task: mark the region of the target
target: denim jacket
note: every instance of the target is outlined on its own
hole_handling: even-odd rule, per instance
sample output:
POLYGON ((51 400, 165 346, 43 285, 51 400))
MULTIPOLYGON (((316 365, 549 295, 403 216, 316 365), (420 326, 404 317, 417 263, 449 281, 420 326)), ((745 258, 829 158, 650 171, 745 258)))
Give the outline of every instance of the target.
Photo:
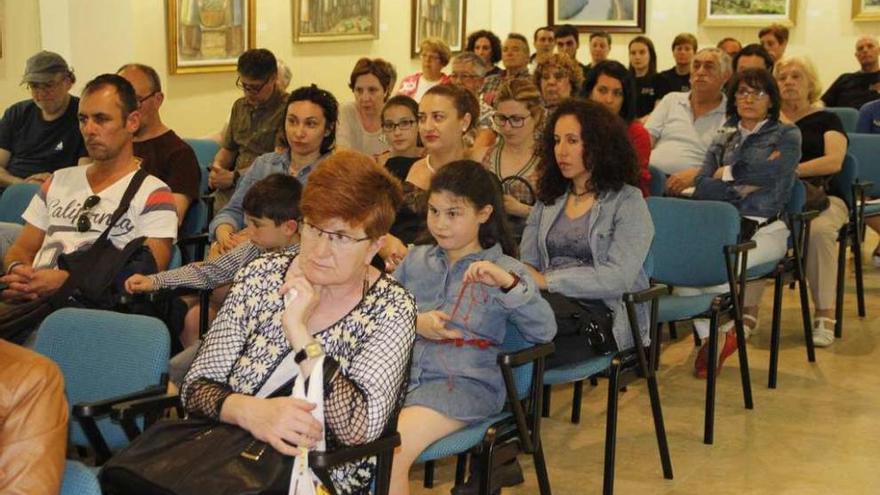
MULTIPOLYGON (((215 216, 210 223, 209 231, 213 240, 217 227, 222 224, 231 224, 237 232, 245 227, 243 205, 244 197, 255 183, 275 173, 290 174, 290 168, 291 158, 288 152, 271 152, 259 156, 241 178, 230 200, 215 216)), ((304 187, 305 186, 308 174, 329 154, 323 154, 316 160, 302 168, 295 176, 304 187)))
POLYGON ((515 325, 528 342, 548 342, 556 335, 556 324, 551 307, 541 295, 536 283, 521 262, 502 253, 500 245, 496 244, 490 248, 465 256, 450 266, 445 250, 435 245, 423 245, 412 248, 394 273, 394 277, 414 295, 419 313, 440 309, 451 316, 462 284, 463 275, 473 261, 488 260, 520 277, 520 282, 506 294, 497 288, 474 284, 463 295, 457 312, 446 327, 461 331, 465 339, 486 339, 496 345, 485 349, 467 345, 460 347, 448 344, 437 344, 420 336, 416 337, 410 377, 411 384, 430 379, 445 379, 449 376, 463 377, 486 384, 502 401, 505 396, 503 381, 497 362, 498 346, 503 342, 508 324, 515 325), (467 323, 463 322, 463 316, 468 314, 467 323))
MULTIPOLYGON (((589 242, 594 259, 592 264, 547 271, 550 261, 546 242, 549 231, 556 220, 564 211, 568 193, 561 196, 550 206, 538 201, 529 215, 520 246, 521 260, 544 273, 549 291, 580 299, 601 300, 614 313, 613 332, 619 349, 624 350, 634 346, 626 311, 621 297, 623 293, 643 290, 649 286, 648 276, 642 268, 654 236, 654 227, 640 189, 625 184, 620 191, 608 191, 600 194, 590 215, 589 242)), ((648 303, 636 307, 643 344, 648 345, 649 307, 648 303)))
POLYGON ((789 199, 793 183, 796 177, 795 172, 801 156, 801 132, 795 125, 781 123, 777 120, 767 122, 755 132, 744 138, 732 119, 710 146, 701 170, 696 178, 694 198, 729 202, 739 209, 741 215, 766 218, 773 217, 783 211, 789 199), (715 171, 722 166, 729 166, 734 181, 712 178, 715 171), (747 192, 748 186, 757 186, 755 191, 747 192))

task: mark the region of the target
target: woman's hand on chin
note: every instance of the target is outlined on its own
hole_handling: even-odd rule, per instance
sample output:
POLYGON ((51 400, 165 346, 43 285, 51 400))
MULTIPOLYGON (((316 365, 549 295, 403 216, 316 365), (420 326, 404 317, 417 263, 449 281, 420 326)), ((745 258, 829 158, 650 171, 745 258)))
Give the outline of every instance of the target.
POLYGON ((296 349, 301 348, 309 337, 306 325, 320 298, 320 287, 311 284, 299 266, 299 256, 292 263, 286 274, 285 281, 279 291, 285 302, 285 309, 282 315, 282 325, 288 340, 292 347, 296 349))

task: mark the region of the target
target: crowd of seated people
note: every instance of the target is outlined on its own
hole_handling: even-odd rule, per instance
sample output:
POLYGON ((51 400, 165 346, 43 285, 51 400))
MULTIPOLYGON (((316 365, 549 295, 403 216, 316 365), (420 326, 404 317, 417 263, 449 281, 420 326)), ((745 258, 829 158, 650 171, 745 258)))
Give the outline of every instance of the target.
MULTIPOLYGON (((638 35, 628 43, 626 64, 609 59, 612 37, 606 32, 591 32, 589 64, 578 61, 579 31, 572 25, 538 27, 532 41, 515 32, 503 39, 486 29, 469 34, 465 51, 454 56, 445 41, 428 37, 420 43, 421 71, 398 79, 396 68, 383 58, 359 58, 349 74, 350 95, 335 95, 311 83, 287 93, 276 57, 265 48, 246 50, 238 60, 236 85, 241 88, 209 170, 199 171, 194 152, 159 116, 165 96, 156 70, 134 62, 87 82, 79 97, 69 94, 76 77, 60 55, 43 51, 28 59, 24 79, 33 97, 8 108, 0 122, 0 188, 28 181, 41 185, 22 216, 25 225, 0 224, 3 270, 0 312, 54 293, 69 277, 57 258, 87 247, 100 236, 138 169, 150 172, 109 237, 117 249, 143 236, 159 272, 129 276, 124 287, 133 294, 176 288, 212 289, 207 334, 200 335, 197 298, 184 299, 188 311, 175 337, 186 351, 172 359, 172 376, 188 413, 241 427, 280 452, 292 455, 326 437, 329 449, 373 441, 395 423, 403 438, 392 467, 392 493, 408 493, 410 467, 422 451, 437 439, 501 411, 507 395, 495 360, 508 326, 517 327, 528 342, 557 342, 549 366, 563 366, 593 356, 580 335, 558 334, 552 308, 559 297, 581 300, 591 325, 611 333, 618 352, 634 345, 621 295, 650 286, 643 264, 656 233, 644 198, 651 194, 649 164, 667 176, 665 195, 730 202, 756 226, 750 267, 783 258, 791 231, 781 217, 795 180, 803 180, 817 218, 812 222, 805 268, 814 306, 813 341, 820 348, 833 344, 838 230, 850 219, 846 204, 830 188, 831 179, 841 170, 849 141, 840 119, 825 107, 861 108, 858 133, 880 132, 880 47, 875 36, 861 36, 855 45, 860 71, 840 76, 825 93, 809 57, 785 56, 789 30, 776 24, 761 30, 755 44, 729 38, 699 50, 695 35, 681 32, 671 44, 675 66, 659 72, 653 39, 638 35), (207 173, 218 209, 206 229, 213 243, 206 260, 179 267, 168 265, 183 217, 199 195, 199 173, 207 173), (294 375, 310 376, 321 357, 325 384, 322 420, 312 417, 313 405, 267 397, 294 375), (462 297, 482 301, 478 306, 458 305, 462 297)), ((361 493, 374 482, 376 459, 365 459, 334 468, 330 476, 339 493, 361 493)), ((744 321, 747 336, 757 332, 762 283, 745 288, 744 321)), ((696 357, 695 376, 706 377, 708 323, 697 319, 693 327, 704 343, 696 357)), ((731 322, 721 326, 718 367, 738 349, 731 322)), ((55 378, 42 386, 48 412, 59 408, 55 378)), ((21 479, 32 469, 2 453, 0 471, 10 464, 21 479)), ((637 310, 640 334, 648 342, 647 305, 637 310)), ((35 475, 34 482, 58 485, 59 473, 35 475)), ((867 225, 880 231, 880 217, 872 217, 867 225)), ((473 479, 455 493, 471 493, 473 479)))

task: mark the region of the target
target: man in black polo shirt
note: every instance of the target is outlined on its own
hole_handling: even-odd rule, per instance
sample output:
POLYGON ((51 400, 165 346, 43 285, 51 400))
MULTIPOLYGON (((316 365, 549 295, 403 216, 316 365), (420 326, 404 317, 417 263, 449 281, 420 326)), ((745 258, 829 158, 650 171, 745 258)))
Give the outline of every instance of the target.
POLYGON ((850 107, 858 110, 863 104, 880 98, 880 50, 877 38, 871 35, 866 35, 859 38, 856 44, 855 55, 861 67, 860 71, 840 75, 821 98, 827 107, 850 107))
POLYGON ((658 101, 664 96, 671 92, 686 92, 690 90, 690 78, 691 64, 698 47, 697 40, 695 36, 689 33, 680 33, 674 39, 672 45, 672 49, 675 65, 669 69, 659 73, 656 82, 656 92, 658 101))
POLYGON ((73 72, 62 57, 56 53, 41 51, 27 60, 25 73, 21 82, 29 87, 32 98, 12 105, 6 110, 0 123, 0 189, 12 184, 24 182, 43 182, 54 170, 75 165, 82 159, 87 160, 88 156, 77 121, 78 98, 68 93, 76 79, 73 72))

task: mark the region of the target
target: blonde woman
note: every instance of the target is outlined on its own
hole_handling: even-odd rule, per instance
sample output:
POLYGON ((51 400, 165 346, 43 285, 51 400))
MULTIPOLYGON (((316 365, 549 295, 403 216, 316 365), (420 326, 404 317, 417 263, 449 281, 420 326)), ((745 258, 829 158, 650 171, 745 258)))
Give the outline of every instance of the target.
POLYGON ((425 38, 420 45, 420 54, 422 71, 412 74, 401 79, 397 94, 409 96, 418 102, 429 89, 437 85, 449 83, 449 77, 441 71, 448 65, 451 58, 451 51, 448 45, 442 40, 438 38, 425 38))

